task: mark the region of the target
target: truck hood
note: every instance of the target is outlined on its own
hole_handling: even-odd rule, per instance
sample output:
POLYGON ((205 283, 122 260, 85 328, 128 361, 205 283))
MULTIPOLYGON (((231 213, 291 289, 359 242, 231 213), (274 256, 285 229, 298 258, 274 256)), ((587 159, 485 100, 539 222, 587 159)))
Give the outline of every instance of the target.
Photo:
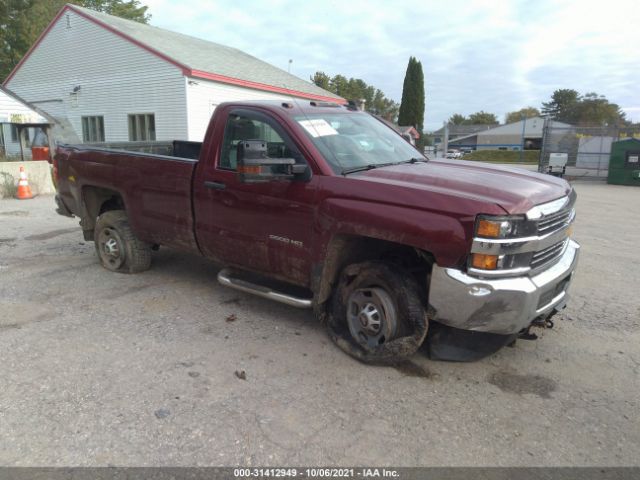
POLYGON ((571 187, 567 182, 554 176, 533 172, 517 167, 506 167, 467 161, 438 159, 424 163, 404 164, 373 169, 357 175, 362 179, 370 181, 396 185, 409 188, 440 192, 499 205, 509 214, 522 214, 534 206, 560 198, 570 193, 571 187))

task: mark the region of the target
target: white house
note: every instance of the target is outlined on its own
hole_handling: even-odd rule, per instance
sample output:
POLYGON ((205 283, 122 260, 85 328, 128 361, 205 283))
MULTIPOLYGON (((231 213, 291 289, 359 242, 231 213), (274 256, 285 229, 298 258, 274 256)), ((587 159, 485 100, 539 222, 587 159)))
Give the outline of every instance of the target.
MULTIPOLYGON (((31 146, 38 132, 48 131, 51 121, 33 107, 0 86, 0 156, 12 157, 22 155, 26 158, 31 158, 31 146)), ((47 137, 42 137, 41 142, 47 143, 47 137)))
POLYGON ((62 124, 71 126, 78 138, 86 142, 110 142, 184 139, 202 141, 210 117, 216 106, 224 101, 268 99, 306 101, 312 100, 345 103, 344 99, 239 50, 196 38, 68 4, 61 10, 4 82, 4 86, 49 114, 62 124))

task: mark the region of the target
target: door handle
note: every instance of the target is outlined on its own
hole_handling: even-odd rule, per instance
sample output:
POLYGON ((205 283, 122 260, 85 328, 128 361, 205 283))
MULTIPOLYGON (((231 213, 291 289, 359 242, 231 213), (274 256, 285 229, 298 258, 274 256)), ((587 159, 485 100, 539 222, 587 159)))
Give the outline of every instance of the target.
POLYGON ((220 182, 209 181, 205 181, 204 184, 206 188, 208 188, 218 190, 224 190, 226 189, 226 185, 224 183, 220 182))

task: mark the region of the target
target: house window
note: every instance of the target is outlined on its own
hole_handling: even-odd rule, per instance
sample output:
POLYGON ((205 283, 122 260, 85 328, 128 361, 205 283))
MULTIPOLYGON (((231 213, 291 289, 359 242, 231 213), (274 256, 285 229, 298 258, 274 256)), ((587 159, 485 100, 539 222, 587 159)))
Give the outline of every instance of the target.
POLYGON ((156 141, 155 122, 155 114, 128 114, 129 138, 130 141, 156 141))
POLYGON ((83 142, 105 142, 104 125, 104 116, 82 116, 82 126, 83 142))
MULTIPOLYGON (((19 141, 19 133, 18 128, 16 124, 10 124, 11 136, 11 142, 16 143, 19 141)), ((25 133, 23 134, 24 138, 25 144, 28 144, 29 140, 29 129, 27 128, 28 129, 23 129, 25 133)))

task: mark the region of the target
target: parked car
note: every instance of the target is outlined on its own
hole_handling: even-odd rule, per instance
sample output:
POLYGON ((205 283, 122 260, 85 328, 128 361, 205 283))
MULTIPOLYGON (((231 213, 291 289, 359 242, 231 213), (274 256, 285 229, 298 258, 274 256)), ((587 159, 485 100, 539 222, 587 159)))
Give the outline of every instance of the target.
POLYGON ((462 153, 461 151, 454 149, 449 149, 446 154, 446 158, 454 159, 461 158, 463 154, 462 153))
POLYGON ((166 156, 77 145, 59 145, 54 160, 59 214, 79 217, 84 239, 94 241, 100 263, 111 272, 137 273, 150 268, 153 250, 162 246, 201 255, 221 265, 217 278, 224 285, 301 308, 313 308, 336 345, 364 362, 394 362, 416 352, 426 339, 431 357, 461 360, 477 358, 527 333, 533 322, 546 322, 564 306, 580 248, 569 236, 576 196, 567 181, 546 175, 467 162, 430 161, 393 130, 369 114, 333 104, 274 102, 233 102, 217 107, 202 144, 177 142, 166 156))

